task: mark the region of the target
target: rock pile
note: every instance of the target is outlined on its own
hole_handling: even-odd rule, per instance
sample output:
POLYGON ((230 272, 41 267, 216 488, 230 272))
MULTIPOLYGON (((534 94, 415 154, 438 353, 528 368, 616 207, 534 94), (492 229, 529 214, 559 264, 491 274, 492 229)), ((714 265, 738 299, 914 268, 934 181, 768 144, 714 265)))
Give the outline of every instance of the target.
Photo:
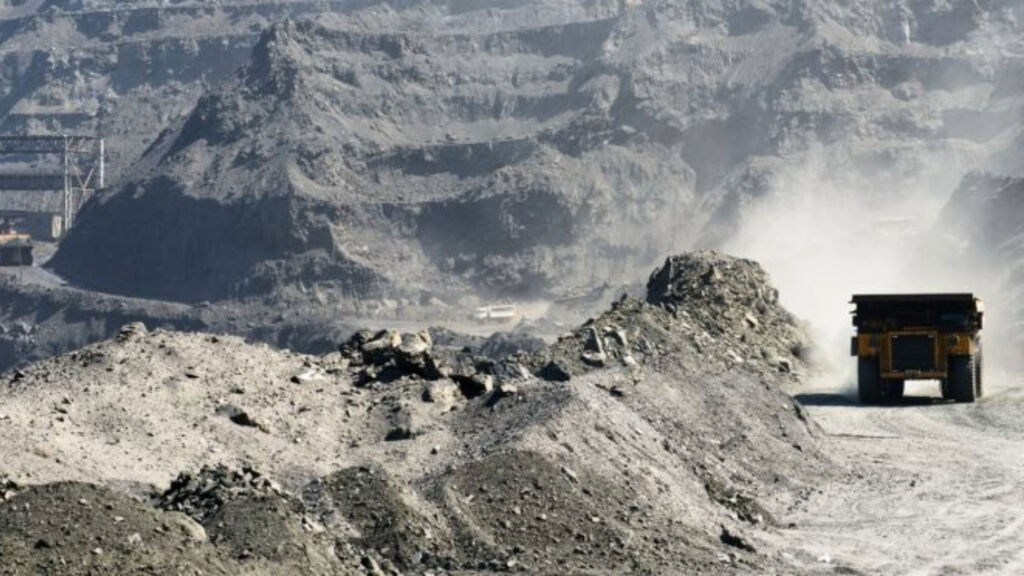
POLYGON ((791 374, 807 363, 808 340, 796 318, 779 304, 777 290, 773 288, 765 271, 756 262, 730 257, 710 250, 670 257, 652 275, 648 284, 646 302, 624 296, 604 315, 587 323, 549 349, 520 360, 529 366, 536 375, 548 381, 566 381, 574 375, 605 367, 620 365, 635 371, 646 365, 656 367, 671 363, 701 372, 732 367, 741 367, 759 374, 791 374))
POLYGON ((488 337, 484 337, 458 333, 443 327, 431 327, 429 332, 435 346, 456 350, 497 361, 501 361, 510 355, 521 352, 538 352, 547 346, 544 340, 526 331, 517 330, 496 332, 488 337))
POLYGON ((202 523, 210 518, 227 503, 243 498, 255 497, 259 499, 278 499, 286 497, 277 483, 247 465, 237 469, 220 464, 215 466, 204 466, 198 473, 182 472, 171 484, 168 489, 157 496, 157 507, 164 510, 182 512, 202 523))
MULTIPOLYGON (((496 363, 492 359, 474 354, 466 349, 435 346, 428 330, 413 334, 386 330, 374 332, 364 330, 357 333, 339 348, 343 364, 352 372, 355 382, 361 386, 370 386, 377 383, 386 384, 402 379, 415 379, 431 382, 451 381, 466 398, 474 398, 493 389, 496 363)), ((438 401, 438 395, 447 395, 447 387, 441 383, 425 387, 424 398, 429 401, 438 401)))
POLYGON ((438 380, 445 376, 431 354, 433 343, 429 333, 425 331, 415 334, 405 334, 395 331, 385 330, 374 333, 366 330, 355 333, 346 343, 340 345, 340 351, 349 366, 357 371, 359 384, 365 385, 375 382, 387 383, 408 376, 413 376, 428 380, 438 380))
POLYGON ((670 257, 652 274, 648 283, 647 302, 665 308, 677 318, 685 320, 685 328, 702 330, 709 341, 736 336, 734 355, 741 360, 755 359, 766 360, 782 371, 791 371, 796 364, 794 360, 805 359, 809 340, 796 318, 779 304, 778 290, 773 287, 765 270, 754 261, 729 257, 714 251, 699 251, 670 257))

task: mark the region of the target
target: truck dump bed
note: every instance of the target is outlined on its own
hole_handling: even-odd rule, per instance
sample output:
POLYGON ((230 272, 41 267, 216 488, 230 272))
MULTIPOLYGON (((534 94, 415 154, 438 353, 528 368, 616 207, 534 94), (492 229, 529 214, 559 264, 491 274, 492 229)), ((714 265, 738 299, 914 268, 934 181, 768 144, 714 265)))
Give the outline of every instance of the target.
POLYGON ((853 324, 861 334, 891 330, 928 327, 943 332, 959 332, 980 330, 982 326, 983 307, 980 300, 970 293, 934 293, 930 294, 888 294, 854 295, 851 302, 857 307, 853 312, 853 324))

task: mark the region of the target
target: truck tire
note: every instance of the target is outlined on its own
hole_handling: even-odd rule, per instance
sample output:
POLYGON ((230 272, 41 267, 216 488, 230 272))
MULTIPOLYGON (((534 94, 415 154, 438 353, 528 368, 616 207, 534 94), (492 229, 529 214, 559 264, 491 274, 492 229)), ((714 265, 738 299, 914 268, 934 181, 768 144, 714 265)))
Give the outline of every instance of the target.
POLYGON ((868 404, 872 404, 876 403, 880 400, 881 392, 881 383, 879 362, 877 358, 858 358, 858 396, 861 403, 868 404))
POLYGON ((953 356, 949 358, 949 378, 950 386, 954 400, 961 403, 967 403, 974 402, 976 397, 975 372, 974 355, 968 356, 953 356))
POLYGON ((882 398, 886 401, 894 402, 900 400, 904 397, 905 387, 905 381, 901 380, 883 380, 882 398))
POLYGON ((981 398, 983 395, 983 350, 980 339, 977 341, 977 351, 975 355, 975 360, 974 364, 975 372, 975 382, 976 398, 981 398))

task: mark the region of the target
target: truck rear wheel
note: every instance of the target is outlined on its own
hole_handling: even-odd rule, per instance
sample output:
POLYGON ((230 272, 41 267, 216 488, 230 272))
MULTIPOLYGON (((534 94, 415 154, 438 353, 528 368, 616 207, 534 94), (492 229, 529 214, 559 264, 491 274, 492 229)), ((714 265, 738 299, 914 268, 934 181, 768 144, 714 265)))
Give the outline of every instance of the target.
POLYGON ((881 383, 879 362, 877 358, 858 358, 858 394, 860 402, 866 404, 871 404, 876 403, 880 400, 881 392, 881 383))
POLYGON ((975 381, 976 369, 973 355, 968 356, 953 356, 949 358, 949 383, 953 397, 958 402, 969 403, 975 401, 976 395, 976 385, 975 381))

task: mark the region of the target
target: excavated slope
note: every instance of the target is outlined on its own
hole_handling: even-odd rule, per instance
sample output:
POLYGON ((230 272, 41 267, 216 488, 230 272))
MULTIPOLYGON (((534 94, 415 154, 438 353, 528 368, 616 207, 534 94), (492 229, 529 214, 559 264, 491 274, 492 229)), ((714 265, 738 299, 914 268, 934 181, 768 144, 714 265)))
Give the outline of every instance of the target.
POLYGON ((1013 1, 929 3, 819 2, 581 4, 536 0, 475 8, 453 3, 395 10, 372 7, 312 22, 282 23, 264 34, 245 67, 207 94, 151 147, 125 184, 90 205, 54 262, 63 273, 103 289, 183 299, 302 295, 311 285, 340 302, 352 297, 415 297, 435 292, 560 293, 577 286, 637 276, 673 249, 726 239, 749 200, 777 190, 779 175, 802 169, 877 201, 911 188, 947 193, 969 165, 988 162, 994 170, 1009 167, 1021 133, 1021 5, 1013 1))
POLYGON ((286 1, 223 0, 219 2, 93 1, 67 0, 29 1, 0 6, 0 134, 42 133, 99 135, 107 138, 108 182, 113 185, 172 120, 188 112, 209 85, 216 83, 247 61, 261 31, 278 19, 343 9, 343 4, 308 0, 286 1))
POLYGON ((986 354, 994 358, 988 365, 1006 369, 1019 369, 1022 363, 1019 352, 1024 340, 1020 330, 1024 325, 1024 299, 1019 288, 1024 280, 1024 225, 1020 216, 1024 210, 1024 178, 977 171, 966 176, 943 210, 930 238, 934 248, 943 252, 951 263, 950 267, 962 278, 966 278, 986 303, 986 323, 985 330, 986 354))

